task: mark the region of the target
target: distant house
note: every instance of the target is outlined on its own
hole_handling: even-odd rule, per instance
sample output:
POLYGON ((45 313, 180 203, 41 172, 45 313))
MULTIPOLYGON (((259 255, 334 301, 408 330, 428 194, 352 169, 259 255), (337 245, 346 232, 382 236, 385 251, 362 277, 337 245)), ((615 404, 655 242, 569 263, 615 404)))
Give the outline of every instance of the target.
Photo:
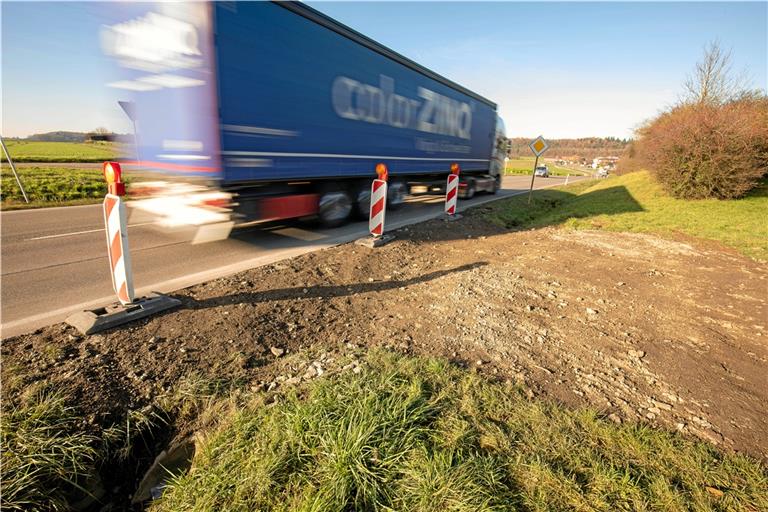
POLYGON ((592 166, 593 169, 603 168, 608 170, 612 170, 616 168, 616 164, 619 160, 619 157, 613 156, 609 156, 607 157, 597 157, 593 159, 592 166))

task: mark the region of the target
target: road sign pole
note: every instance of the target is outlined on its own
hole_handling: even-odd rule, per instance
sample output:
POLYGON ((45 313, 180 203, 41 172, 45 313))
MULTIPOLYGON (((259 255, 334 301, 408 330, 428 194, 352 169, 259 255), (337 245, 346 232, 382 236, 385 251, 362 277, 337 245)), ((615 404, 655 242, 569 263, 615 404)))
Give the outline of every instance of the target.
POLYGON ((530 142, 529 146, 535 156, 535 161, 532 173, 531 185, 529 190, 528 203, 530 206, 531 201, 534 182, 536 174, 536 170, 538 166, 538 160, 541 155, 547 150, 549 146, 542 136, 540 136, 530 142))
POLYGON ((535 158, 535 161, 532 173, 532 177, 529 192, 528 201, 529 206, 531 202, 532 192, 534 184, 536 168, 537 167, 539 156, 538 158, 538 154, 535 158))
POLYGON ((29 203, 29 200, 24 189, 16 170, 12 159, 1 135, 0 137, 0 145, 2 145, 2 148, 10 165, 13 174, 20 190, 26 203, 29 203))

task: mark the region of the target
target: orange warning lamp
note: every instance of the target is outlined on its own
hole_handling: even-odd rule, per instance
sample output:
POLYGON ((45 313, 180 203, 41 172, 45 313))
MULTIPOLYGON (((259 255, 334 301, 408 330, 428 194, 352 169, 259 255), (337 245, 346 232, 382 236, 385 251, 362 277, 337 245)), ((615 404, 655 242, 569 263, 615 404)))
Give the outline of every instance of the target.
POLYGON ((119 163, 115 162, 104 162, 103 167, 103 173, 108 186, 108 193, 119 196, 125 195, 125 184, 122 182, 121 177, 122 171, 119 163))
POLYGON ((377 174, 380 180, 385 181, 389 180, 388 179, 388 169, 385 163, 378 163, 375 168, 377 174))
POLYGON ((458 163, 451 163, 450 168, 451 175, 452 174, 459 175, 460 171, 460 168, 458 163))

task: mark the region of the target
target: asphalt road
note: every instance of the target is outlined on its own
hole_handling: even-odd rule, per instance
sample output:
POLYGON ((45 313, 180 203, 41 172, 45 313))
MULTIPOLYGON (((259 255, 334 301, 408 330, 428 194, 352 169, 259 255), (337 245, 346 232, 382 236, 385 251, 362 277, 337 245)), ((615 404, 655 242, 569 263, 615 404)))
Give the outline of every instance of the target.
MULTIPOLYGON (((66 207, 0 212, 1 240, 1 269, 0 294, 2 322, 0 336, 6 338, 60 321, 75 311, 99 307, 115 301, 108 265, 101 205, 66 207)), ((367 223, 358 222, 332 229, 319 229, 305 223, 293 222, 282 224, 236 229, 228 240, 192 246, 188 241, 188 234, 164 232, 150 223, 129 220, 129 239, 137 296, 152 291, 167 292, 271 262, 354 240, 367 234, 367 223)), ((402 210, 387 212, 387 229, 393 229, 441 215, 443 205, 441 196, 419 196, 410 198, 402 210)), ((480 194, 470 201, 459 200, 459 210, 498 198, 526 192, 531 177, 512 176, 504 178, 502 190, 496 196, 480 194)), ((565 178, 536 179, 536 188, 561 185, 565 178)), ((571 182, 582 178, 571 176, 571 182)))

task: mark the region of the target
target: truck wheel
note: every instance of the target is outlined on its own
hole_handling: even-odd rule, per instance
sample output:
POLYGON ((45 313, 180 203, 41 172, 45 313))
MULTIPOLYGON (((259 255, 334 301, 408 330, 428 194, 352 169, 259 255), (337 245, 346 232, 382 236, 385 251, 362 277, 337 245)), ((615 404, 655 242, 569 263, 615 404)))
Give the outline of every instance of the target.
POLYGON ((371 196, 370 187, 371 189, 370 183, 366 182, 355 189, 355 216, 360 219, 368 219, 370 212, 370 200, 371 196))
POLYGON ((492 194, 496 194, 501 188, 502 177, 500 174, 496 174, 494 181, 494 184, 491 192, 492 194))
POLYGON ((467 186, 463 200, 464 199, 467 199, 465 200, 471 199, 475 196, 476 190, 476 186, 475 181, 471 179, 467 181, 467 186))
POLYGON ((408 190, 406 183, 399 181, 394 181, 388 185, 387 194, 387 207, 390 209, 395 210, 401 207, 405 201, 405 197, 408 190))
POLYGON ((319 207, 318 216, 321 224, 325 227, 335 227, 345 223, 352 211, 352 199, 347 191, 329 191, 322 194, 319 201, 319 207))

